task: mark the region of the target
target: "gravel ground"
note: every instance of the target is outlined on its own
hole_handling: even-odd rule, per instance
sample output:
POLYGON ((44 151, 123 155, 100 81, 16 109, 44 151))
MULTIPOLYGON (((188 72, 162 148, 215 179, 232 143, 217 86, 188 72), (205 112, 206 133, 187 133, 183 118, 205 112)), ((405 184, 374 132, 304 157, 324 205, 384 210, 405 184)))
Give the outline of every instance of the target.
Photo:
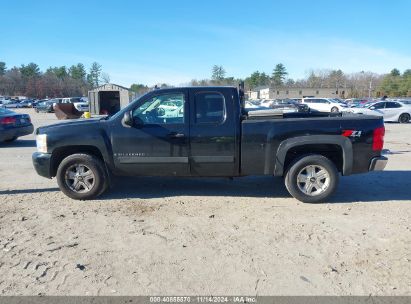
MULTIPOLYGON (((47 180, 36 175, 31 163, 31 155, 35 150, 34 135, 23 137, 14 143, 0 145, 0 295, 159 295, 221 295, 225 294, 274 295, 411 295, 411 125, 387 124, 386 148, 390 150, 388 166, 385 171, 342 178, 337 193, 329 204, 311 205, 300 203, 288 195, 281 179, 269 177, 251 177, 231 180, 215 179, 135 178, 118 180, 114 189, 97 200, 84 202, 68 199, 58 189, 55 180, 47 180)), ((37 114, 31 109, 17 111, 31 114, 35 127, 56 121, 54 114, 37 114)))

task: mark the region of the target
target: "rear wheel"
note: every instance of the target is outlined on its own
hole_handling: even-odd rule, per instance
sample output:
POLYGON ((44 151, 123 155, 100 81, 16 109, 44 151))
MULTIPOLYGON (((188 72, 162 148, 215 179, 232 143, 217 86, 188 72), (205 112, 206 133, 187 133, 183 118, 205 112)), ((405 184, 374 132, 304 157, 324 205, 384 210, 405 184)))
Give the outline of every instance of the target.
POLYGON ((336 113, 340 111, 339 110, 338 107, 332 107, 331 110, 332 113, 336 113))
POLYGON ((400 115, 399 118, 399 123, 408 123, 410 120, 410 115, 408 113, 404 113, 400 115))
POLYGON ((285 185, 290 194, 295 198, 305 203, 320 203, 326 201, 334 192, 338 184, 339 174, 333 162, 332 162, 327 158, 321 155, 307 155, 295 161, 289 168, 285 177, 285 185))
POLYGON ((56 177, 60 190, 69 197, 78 200, 85 200, 92 199, 102 194, 108 188, 108 178, 103 163, 97 157, 87 154, 74 154, 63 159, 58 168, 56 177))

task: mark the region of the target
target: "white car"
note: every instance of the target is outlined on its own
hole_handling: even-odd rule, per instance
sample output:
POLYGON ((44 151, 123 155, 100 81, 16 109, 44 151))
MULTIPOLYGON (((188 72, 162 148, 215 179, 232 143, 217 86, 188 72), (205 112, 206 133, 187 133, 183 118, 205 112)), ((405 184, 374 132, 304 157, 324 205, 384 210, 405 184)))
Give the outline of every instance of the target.
POLYGON ((403 103, 392 101, 382 101, 370 104, 366 104, 361 107, 351 108, 347 111, 354 113, 360 114, 371 115, 383 116, 385 122, 386 121, 405 123, 409 122, 411 117, 411 105, 401 104, 403 103))
POLYGON ((265 100, 262 100, 260 103, 260 107, 269 108, 271 108, 271 106, 274 102, 274 100, 270 100, 269 99, 265 100))
POLYGON ((245 101, 245 109, 257 109, 261 107, 257 105, 256 105, 249 101, 245 101))
POLYGON ((78 111, 83 112, 88 112, 89 110, 89 105, 88 101, 84 101, 81 97, 71 97, 69 98, 62 98, 61 103, 73 103, 74 106, 78 111))
POLYGON ((302 104, 305 104, 311 108, 312 110, 320 112, 331 112, 335 113, 345 111, 347 107, 346 105, 340 103, 333 99, 327 98, 303 98, 302 100, 302 104))
POLYGON ((22 105, 21 105, 19 101, 13 100, 2 100, 1 105, 0 103, 0 107, 5 108, 21 108, 24 106, 22 105))

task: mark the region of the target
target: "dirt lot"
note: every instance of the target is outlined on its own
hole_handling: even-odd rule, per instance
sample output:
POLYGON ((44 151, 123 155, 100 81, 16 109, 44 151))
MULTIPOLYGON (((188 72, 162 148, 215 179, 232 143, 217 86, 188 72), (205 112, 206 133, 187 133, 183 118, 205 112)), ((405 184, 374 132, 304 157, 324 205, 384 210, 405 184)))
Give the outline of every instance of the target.
MULTIPOLYGON (((318 205, 303 204, 289 197, 280 178, 258 177, 230 180, 220 179, 193 179, 141 178, 118 181, 115 189, 98 200, 85 202, 73 201, 59 192, 55 180, 47 180, 36 175, 31 163, 31 155, 35 148, 34 135, 26 136, 14 143, 0 146, 0 295, 29 295, 38 294, 61 295, 218 295, 222 294, 295 295, 411 295, 411 125, 387 124, 386 148, 391 150, 389 165, 384 172, 342 178, 339 188, 331 203, 318 205)), ((30 113, 36 126, 56 121, 53 114, 36 114, 31 109, 20 112, 30 113)))

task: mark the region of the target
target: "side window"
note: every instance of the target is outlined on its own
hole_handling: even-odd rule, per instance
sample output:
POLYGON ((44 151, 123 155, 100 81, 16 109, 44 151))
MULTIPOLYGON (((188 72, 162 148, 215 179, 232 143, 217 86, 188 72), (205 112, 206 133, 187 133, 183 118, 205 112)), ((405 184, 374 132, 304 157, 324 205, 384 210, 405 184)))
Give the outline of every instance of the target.
POLYGON ((310 99, 305 99, 304 102, 307 103, 312 103, 312 100, 310 99))
POLYGON ((213 92, 200 92, 195 95, 195 118, 197 124, 210 123, 220 123, 224 121, 225 117, 225 100, 223 95, 219 93, 213 92))
POLYGON ((156 96, 149 99, 137 108, 133 110, 133 118, 141 120, 144 124, 169 124, 184 123, 184 94, 180 93, 170 93, 156 96))
POLYGON ((400 108, 401 106, 399 103, 395 102, 387 102, 386 104, 386 108, 400 108))
POLYGON ((386 103, 384 102, 380 102, 382 103, 378 103, 374 105, 374 108, 377 109, 383 109, 384 108, 386 103))

